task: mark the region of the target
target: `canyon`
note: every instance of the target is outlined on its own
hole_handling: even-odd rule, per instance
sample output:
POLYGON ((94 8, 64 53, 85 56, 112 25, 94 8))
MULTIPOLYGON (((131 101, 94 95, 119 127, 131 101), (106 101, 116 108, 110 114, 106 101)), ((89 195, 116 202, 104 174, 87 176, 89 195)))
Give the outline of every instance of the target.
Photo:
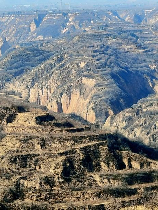
POLYGON ((8 12, 0 13, 0 161, 0 209, 93 209, 115 209, 122 210, 143 209, 157 209, 158 197, 158 149, 158 56, 158 10, 156 8, 149 10, 138 9, 128 10, 99 10, 56 11, 8 12))

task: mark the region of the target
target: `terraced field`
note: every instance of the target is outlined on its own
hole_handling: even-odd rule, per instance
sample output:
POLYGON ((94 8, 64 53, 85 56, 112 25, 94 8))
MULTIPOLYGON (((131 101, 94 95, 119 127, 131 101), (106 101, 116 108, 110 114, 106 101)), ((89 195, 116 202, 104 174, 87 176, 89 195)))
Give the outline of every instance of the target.
POLYGON ((157 209, 158 175, 158 152, 137 142, 131 142, 126 138, 117 134, 106 133, 97 129, 92 129, 91 125, 84 125, 74 120, 67 116, 61 116, 55 113, 53 115, 41 109, 27 106, 20 107, 14 104, 9 107, 5 107, 1 108, 2 123, 1 123, 3 135, 0 142, 0 158, 1 162, 0 171, 0 183, 1 187, 0 192, 0 202, 1 209, 115 209, 157 209))

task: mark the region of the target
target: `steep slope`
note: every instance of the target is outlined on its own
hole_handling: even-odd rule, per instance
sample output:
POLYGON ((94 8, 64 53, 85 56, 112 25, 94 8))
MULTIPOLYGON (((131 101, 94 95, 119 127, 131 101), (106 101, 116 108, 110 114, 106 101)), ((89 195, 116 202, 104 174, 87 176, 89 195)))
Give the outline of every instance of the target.
POLYGON ((0 41, 0 56, 4 54, 10 47, 7 41, 5 40, 7 39, 1 38, 0 41))
MULTIPOLYGON (((120 133, 129 138, 134 140, 136 137, 140 141, 149 146, 152 147, 158 148, 158 82, 156 79, 155 83, 155 87, 154 88, 155 94, 151 95, 146 98, 142 99, 136 104, 135 104, 130 108, 123 111, 119 113, 115 116, 110 116, 106 121, 103 127, 103 129, 111 131, 120 133)), ((154 68, 156 69, 156 77, 158 74, 157 68, 158 70, 158 68, 155 64, 154 68)))
MULTIPOLYGON (((23 70, 21 73, 21 63, 19 66, 18 62, 13 63, 12 56, 21 59, 21 48, 12 51, 9 55, 0 60, 4 67, 4 72, 11 73, 15 71, 19 73, 16 78, 5 84, 5 90, 13 92, 30 101, 38 104, 47 106, 49 109, 57 112, 74 113, 93 123, 97 122, 101 125, 103 125, 108 116, 119 112, 135 103, 140 99, 145 97, 154 92, 155 81, 157 80, 157 71, 155 67, 157 58, 157 49, 155 44, 157 37, 145 27, 126 24, 121 23, 117 24, 114 23, 109 26, 98 25, 93 29, 86 33, 68 39, 63 39, 52 42, 47 42, 36 44, 32 51, 36 48, 42 49, 42 54, 46 49, 46 53, 52 53, 51 57, 45 60, 36 59, 40 61, 35 67, 36 62, 32 64, 27 62, 23 62, 23 70)), ((28 51, 27 46, 24 49, 24 53, 28 51)), ((5 81, 2 78, 2 83, 5 81)))
POLYGON ((6 56, 0 59, 0 74, 1 82, 0 86, 2 90, 3 87, 6 83, 7 82, 20 75, 29 73, 32 69, 45 61, 50 58, 53 54, 52 50, 50 49, 51 50, 42 49, 42 46, 35 45, 29 44, 24 44, 23 46, 19 47, 17 46, 14 50, 14 48, 9 51, 6 55, 6 56))
POLYGON ((3 132, 0 143, 0 157, 1 161, 0 172, 0 208, 3 209, 98 209, 128 209, 132 208, 145 209, 152 209, 156 210, 157 206, 158 155, 157 151, 144 146, 136 142, 131 142, 127 139, 116 134, 104 133, 98 130, 94 132, 93 130, 86 131, 88 128, 69 119, 64 118, 58 114, 54 115, 48 113, 42 109, 33 107, 28 104, 13 103, 5 97, 1 95, 1 107, 0 111, 1 117, 1 124, 3 132))
POLYGON ((104 129, 106 129, 110 130, 114 132, 119 132, 131 139, 135 139, 136 138, 138 139, 147 145, 151 147, 158 147, 158 96, 156 95, 149 97, 145 99, 140 100, 137 104, 133 105, 130 109, 126 109, 115 116, 112 116, 108 118, 104 126, 104 129))
POLYGON ((125 110, 138 102, 140 99, 148 97, 148 95, 156 93, 157 89, 158 72, 157 65, 157 34, 155 30, 157 23, 157 9, 149 11, 84 11, 68 13, 42 13, 15 15, 5 15, 1 20, 3 24, 1 32, 4 38, 8 32, 7 39, 2 39, 2 45, 6 42, 12 45, 19 44, 6 51, 4 45, 2 56, 0 60, 0 85, 1 91, 17 96, 31 102, 45 106, 52 111, 69 114, 76 115, 92 123, 95 123, 102 127, 109 116, 113 116, 106 123, 105 129, 109 128, 114 131, 120 132, 129 138, 133 139, 138 138, 146 144, 152 146, 157 146, 157 119, 156 115, 157 103, 157 96, 147 99, 129 110, 125 110), (15 34, 8 31, 12 24, 18 27, 13 30, 15 34), (136 114, 139 106, 144 107, 140 109, 140 114, 136 114), (125 111, 115 117, 121 110, 125 111), (126 115, 131 115, 130 121, 126 115), (53 36, 57 38, 51 42, 53 36), (27 34, 23 27, 27 28, 27 34), (153 100, 153 105, 149 102, 153 100), (3 25, 8 24, 6 28, 3 25))

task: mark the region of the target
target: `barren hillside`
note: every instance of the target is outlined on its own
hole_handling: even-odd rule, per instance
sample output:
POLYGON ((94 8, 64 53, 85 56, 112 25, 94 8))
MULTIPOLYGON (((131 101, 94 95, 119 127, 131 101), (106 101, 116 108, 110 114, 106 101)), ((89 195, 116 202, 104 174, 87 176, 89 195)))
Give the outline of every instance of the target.
POLYGON ((157 169, 158 152, 143 145, 137 142, 131 142, 126 138, 117 134, 104 133, 89 126, 78 123, 67 116, 62 116, 58 114, 49 113, 41 109, 25 103, 20 102, 12 103, 11 99, 1 96, 2 101, 0 111, 1 123, 0 160, 1 160, 0 173, 1 180, 0 181, 0 208, 3 209, 98 209, 130 209, 134 208, 139 209, 157 209, 157 180, 158 176, 157 169))

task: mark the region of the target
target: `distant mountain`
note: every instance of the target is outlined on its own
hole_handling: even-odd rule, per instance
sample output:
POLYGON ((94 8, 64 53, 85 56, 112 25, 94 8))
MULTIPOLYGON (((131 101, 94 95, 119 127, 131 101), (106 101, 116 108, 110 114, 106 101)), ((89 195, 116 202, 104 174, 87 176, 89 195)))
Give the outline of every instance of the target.
POLYGON ((0 16, 0 37, 5 37, 10 47, 11 46, 14 46, 24 42, 36 41, 41 40, 50 40, 61 37, 69 36, 75 33, 84 32, 88 31, 92 28, 98 23, 103 24, 119 23, 121 22, 141 24, 149 25, 153 31, 157 30, 158 10, 155 9, 151 10, 132 10, 104 11, 98 11, 88 10, 75 12, 71 12, 65 11, 67 12, 49 11, 51 12, 45 11, 38 11, 34 13, 32 12, 11 12, 5 13, 0 16))

